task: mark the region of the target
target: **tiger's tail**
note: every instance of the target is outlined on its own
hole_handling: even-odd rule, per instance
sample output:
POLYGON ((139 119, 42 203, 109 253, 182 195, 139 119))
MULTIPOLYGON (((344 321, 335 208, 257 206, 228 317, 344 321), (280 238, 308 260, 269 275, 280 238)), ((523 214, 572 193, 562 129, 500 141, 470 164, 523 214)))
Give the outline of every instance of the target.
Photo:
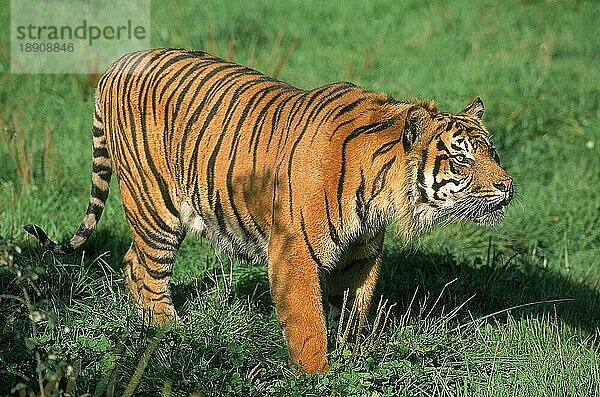
POLYGON ((112 171, 112 165, 107 147, 107 143, 103 119, 100 113, 98 100, 96 100, 92 131, 93 135, 93 141, 92 174, 91 178, 92 184, 90 198, 87 210, 80 226, 73 236, 68 242, 62 243, 56 243, 49 239, 46 233, 39 226, 31 224, 24 226, 24 229, 38 239, 44 248, 56 254, 62 255, 71 253, 81 246, 89 237, 95 229, 103 211, 109 192, 109 188, 112 171))

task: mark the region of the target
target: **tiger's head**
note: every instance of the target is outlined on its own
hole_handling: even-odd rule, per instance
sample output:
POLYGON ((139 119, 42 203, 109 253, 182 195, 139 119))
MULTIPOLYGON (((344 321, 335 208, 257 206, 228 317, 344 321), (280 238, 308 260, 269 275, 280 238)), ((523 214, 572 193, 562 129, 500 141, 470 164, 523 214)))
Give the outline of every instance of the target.
POLYGON ((482 225, 491 226, 501 221, 505 214, 505 208, 513 199, 513 185, 512 178, 500 165, 499 157, 481 120, 484 112, 484 105, 481 99, 477 98, 459 114, 435 112, 435 104, 420 104, 409 110, 405 122, 403 134, 403 143, 405 151, 408 155, 409 169, 409 203, 413 213, 413 217, 419 228, 430 226, 437 219, 466 219, 482 225))

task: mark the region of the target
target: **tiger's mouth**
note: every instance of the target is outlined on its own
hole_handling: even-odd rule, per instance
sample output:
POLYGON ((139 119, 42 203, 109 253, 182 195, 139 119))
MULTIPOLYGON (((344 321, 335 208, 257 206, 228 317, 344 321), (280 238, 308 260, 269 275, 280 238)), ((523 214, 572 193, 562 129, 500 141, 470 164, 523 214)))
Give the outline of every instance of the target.
POLYGON ((504 218, 505 214, 505 210, 503 206, 499 206, 499 208, 492 210, 492 211, 477 217, 470 219, 476 224, 484 226, 493 226, 501 222, 504 218))
POLYGON ((498 202, 497 199, 491 202, 487 199, 483 198, 469 198, 471 199, 460 201, 452 210, 450 214, 458 218, 471 221, 478 225, 487 226, 494 226, 503 220, 506 212, 505 208, 507 204, 503 201, 498 202))

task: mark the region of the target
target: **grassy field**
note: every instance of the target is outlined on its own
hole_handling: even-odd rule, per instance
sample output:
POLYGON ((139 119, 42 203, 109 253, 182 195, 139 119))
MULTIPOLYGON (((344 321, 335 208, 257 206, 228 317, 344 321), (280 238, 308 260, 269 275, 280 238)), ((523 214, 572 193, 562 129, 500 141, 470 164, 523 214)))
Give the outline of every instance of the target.
POLYGON ((288 366, 286 348, 272 307, 265 268, 235 262, 192 237, 185 241, 176 264, 173 290, 186 327, 160 332, 145 325, 124 294, 119 263, 130 239, 116 184, 98 229, 80 253, 60 258, 44 252, 22 231, 22 224, 38 223, 55 239, 69 238, 79 223, 88 200, 89 188, 93 79, 77 75, 10 75, 8 7, 0 9, 0 302, 0 394, 66 390, 76 395, 155 395, 416 396, 600 396, 600 5, 593 1, 472 1, 251 2, 170 0, 152 2, 152 46, 201 48, 266 72, 305 89, 342 79, 402 99, 435 99, 442 110, 459 111, 477 95, 486 102, 486 119, 504 166, 514 178, 517 198, 503 224, 490 230, 463 223, 435 229, 417 244, 406 246, 391 229, 386 238, 385 265, 376 295, 386 301, 390 316, 383 328, 381 321, 364 344, 331 343, 331 372, 316 376, 294 376, 288 366))

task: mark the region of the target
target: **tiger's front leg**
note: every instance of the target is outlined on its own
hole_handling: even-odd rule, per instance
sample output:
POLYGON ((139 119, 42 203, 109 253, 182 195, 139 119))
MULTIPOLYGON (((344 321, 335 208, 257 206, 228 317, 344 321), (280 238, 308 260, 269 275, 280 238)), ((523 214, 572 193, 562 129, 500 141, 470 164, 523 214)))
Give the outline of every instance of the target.
POLYGON ((326 356, 327 350, 327 340, 318 273, 318 266, 301 236, 280 235, 270 237, 268 268, 272 299, 275 303, 276 313, 281 324, 288 347, 292 364, 299 366, 299 372, 312 373, 326 372, 329 368, 326 356))
MULTIPOLYGON (((368 314, 382 261, 382 252, 385 233, 381 232, 355 248, 342 268, 334 270, 327 274, 328 301, 330 309, 330 316, 331 324, 330 331, 332 335, 337 335, 341 315, 344 310, 345 323, 350 320, 349 316, 354 305, 356 305, 358 318, 357 324, 357 336, 360 337, 366 325, 368 314), (345 293, 347 296, 346 306, 343 305, 345 293)), ((341 326, 346 327, 347 323, 341 326)))

